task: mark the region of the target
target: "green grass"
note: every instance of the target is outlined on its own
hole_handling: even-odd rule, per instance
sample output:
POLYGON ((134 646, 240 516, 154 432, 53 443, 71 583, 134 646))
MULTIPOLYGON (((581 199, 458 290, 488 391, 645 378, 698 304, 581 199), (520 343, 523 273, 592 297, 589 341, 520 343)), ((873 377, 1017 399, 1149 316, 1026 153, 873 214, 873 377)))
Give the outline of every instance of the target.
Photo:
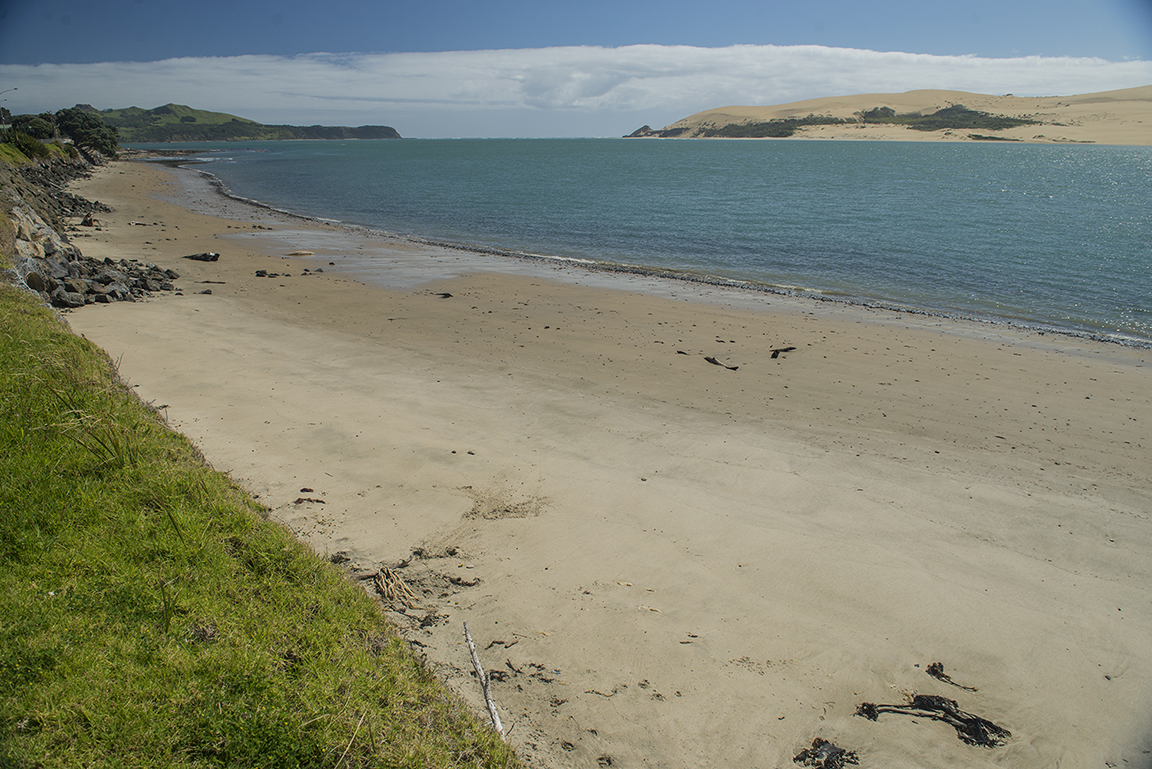
POLYGON ((15 166, 26 165, 32 162, 29 158, 14 145, 6 142, 0 142, 0 162, 15 166))
MULTIPOLYGON (((35 162, 18 146, 10 141, 11 135, 5 132, 4 140, 0 142, 0 163, 4 163, 10 166, 26 165, 35 162)), ((61 159, 77 158, 80 154, 73 145, 56 142, 51 142, 41 145, 45 148, 42 158, 51 161, 61 159)))
POLYGON ((261 508, 220 474, 206 467, 193 447, 130 394, 99 349, 67 330, 29 295, 0 284, 0 767, 381 767, 518 766, 513 753, 418 664, 366 595, 279 527, 264 520, 261 508))

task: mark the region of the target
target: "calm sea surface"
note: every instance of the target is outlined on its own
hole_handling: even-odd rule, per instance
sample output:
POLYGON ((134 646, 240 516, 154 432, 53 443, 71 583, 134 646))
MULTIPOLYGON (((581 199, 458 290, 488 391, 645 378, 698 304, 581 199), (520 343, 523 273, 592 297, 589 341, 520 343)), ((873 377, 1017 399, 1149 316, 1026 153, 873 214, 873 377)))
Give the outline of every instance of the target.
POLYGON ((572 257, 729 280, 859 302, 1007 322, 1152 345, 1152 148, 961 143, 512 139, 289 142, 203 145, 204 169, 218 176, 234 194, 295 213, 428 238, 548 256, 572 257))

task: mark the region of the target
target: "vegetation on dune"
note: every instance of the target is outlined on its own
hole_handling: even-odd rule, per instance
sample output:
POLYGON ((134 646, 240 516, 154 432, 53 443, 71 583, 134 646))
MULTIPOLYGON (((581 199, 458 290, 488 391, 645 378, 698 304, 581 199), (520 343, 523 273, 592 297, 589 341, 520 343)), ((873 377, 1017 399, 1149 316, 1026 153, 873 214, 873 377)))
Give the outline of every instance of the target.
POLYGON ((1002 136, 985 135, 977 134, 968 134, 969 138, 978 141, 982 141, 1019 142, 1023 141, 1022 139, 1002 136))
POLYGON ((960 104, 948 106, 928 115, 914 113, 898 114, 889 107, 879 107, 860 114, 864 123, 882 123, 904 125, 914 130, 926 131, 947 130, 1002 130, 1019 126, 1038 124, 1035 120, 994 115, 989 113, 970 109, 960 104))
POLYGON ((741 124, 734 123, 706 129, 702 135, 706 137, 739 138, 786 138, 792 136, 798 129, 809 126, 828 125, 836 125, 854 122, 848 119, 810 115, 802 118, 775 119, 770 121, 741 124))
MULTIPOLYGON (((841 118, 816 115, 720 125, 706 125, 699 135, 706 138, 786 138, 794 135, 798 130, 812 126, 855 124, 894 124, 921 131, 956 130, 984 130, 997 131, 1024 125, 1038 124, 1035 120, 1002 116, 969 109, 961 105, 952 105, 927 115, 916 113, 897 114, 891 107, 883 106, 860 112, 853 118, 841 118)), ((681 127, 654 131, 646 126, 631 134, 635 137, 650 136, 673 138, 684 134, 688 129, 681 127)), ((972 138, 987 140, 996 138, 971 134, 972 138)))
MULTIPOLYGON (((68 331, 33 295, 0 282, 0 518, 0 766, 7 767, 354 767, 517 767, 512 751, 441 686, 412 655, 365 593, 277 526, 265 521, 260 506, 200 460, 196 450, 120 383, 111 364, 94 345, 68 331)), ((14 230, 0 211, 0 249, 12 255, 14 230)))

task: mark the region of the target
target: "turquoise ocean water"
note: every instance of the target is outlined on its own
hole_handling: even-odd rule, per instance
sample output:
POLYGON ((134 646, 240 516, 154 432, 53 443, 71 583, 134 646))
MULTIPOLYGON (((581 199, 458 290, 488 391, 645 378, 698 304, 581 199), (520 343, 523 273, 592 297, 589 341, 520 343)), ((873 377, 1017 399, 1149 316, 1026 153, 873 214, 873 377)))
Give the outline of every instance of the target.
POLYGON ((488 139, 253 143, 175 146, 202 149, 200 168, 217 176, 233 194, 294 213, 431 239, 544 256, 574 257, 697 278, 720 278, 754 286, 918 311, 1005 322, 1135 344, 1152 345, 1152 148, 965 143, 562 139, 488 139))

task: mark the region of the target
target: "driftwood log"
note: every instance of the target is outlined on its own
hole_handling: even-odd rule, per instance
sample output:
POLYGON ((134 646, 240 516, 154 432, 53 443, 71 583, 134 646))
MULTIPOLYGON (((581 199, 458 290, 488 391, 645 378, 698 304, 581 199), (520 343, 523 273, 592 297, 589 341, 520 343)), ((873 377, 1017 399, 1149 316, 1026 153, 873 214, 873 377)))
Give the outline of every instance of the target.
POLYGON ((502 739, 505 739, 505 733, 494 701, 491 694, 489 680, 481 665, 476 648, 465 621, 463 627, 466 641, 469 649, 476 674, 480 682, 486 703, 493 726, 502 739))

